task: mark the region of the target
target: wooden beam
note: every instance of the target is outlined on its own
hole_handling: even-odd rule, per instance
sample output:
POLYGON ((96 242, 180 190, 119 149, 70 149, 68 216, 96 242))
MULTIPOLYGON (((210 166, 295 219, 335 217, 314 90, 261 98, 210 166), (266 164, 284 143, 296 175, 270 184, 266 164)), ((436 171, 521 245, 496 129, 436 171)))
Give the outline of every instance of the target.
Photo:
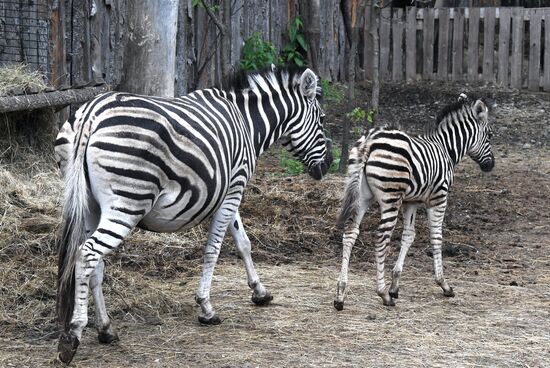
POLYGON ((103 86, 91 87, 87 87, 79 89, 73 89, 25 95, 0 97, 0 113, 27 110, 32 110, 49 107, 63 107, 72 104, 80 104, 85 102, 100 94, 109 90, 109 85, 101 85, 103 86))

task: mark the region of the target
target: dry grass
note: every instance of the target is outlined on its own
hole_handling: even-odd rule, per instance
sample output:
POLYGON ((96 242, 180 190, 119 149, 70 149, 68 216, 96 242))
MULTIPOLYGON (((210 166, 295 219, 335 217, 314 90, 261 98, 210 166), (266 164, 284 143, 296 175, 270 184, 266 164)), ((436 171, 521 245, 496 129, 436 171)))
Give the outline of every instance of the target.
POLYGON ((44 76, 40 72, 31 70, 24 64, 17 63, 0 67, 0 96, 17 95, 31 92, 34 93, 40 92, 46 89, 47 87, 44 76))

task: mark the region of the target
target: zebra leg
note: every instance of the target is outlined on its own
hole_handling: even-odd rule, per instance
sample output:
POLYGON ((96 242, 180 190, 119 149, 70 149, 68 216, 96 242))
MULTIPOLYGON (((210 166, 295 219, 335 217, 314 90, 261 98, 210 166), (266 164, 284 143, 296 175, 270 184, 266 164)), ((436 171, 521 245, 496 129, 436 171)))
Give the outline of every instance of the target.
POLYGON ((118 334, 113 330, 111 322, 106 309, 102 289, 102 285, 104 274, 104 270, 105 268, 103 259, 101 259, 95 268, 91 276, 90 283, 95 308, 96 326, 98 333, 98 339, 100 343, 108 344, 119 340, 118 334))
POLYGON ((200 305, 201 311, 198 318, 199 322, 205 324, 216 325, 221 323, 221 319, 216 314, 210 302, 210 290, 214 270, 219 254, 221 246, 225 233, 230 222, 234 217, 240 203, 240 195, 237 199, 228 195, 220 208, 216 212, 211 222, 206 246, 204 252, 203 270, 198 289, 194 300, 200 305))
POLYGON ((339 311, 343 310, 345 295, 348 279, 348 271, 351 251, 360 231, 359 229, 361 221, 367 209, 370 201, 365 206, 361 206, 358 210, 358 213, 346 224, 346 228, 343 237, 343 249, 341 269, 337 286, 337 290, 336 297, 334 301, 334 308, 339 311))
POLYGON ((129 234, 135 223, 131 225, 118 221, 118 223, 113 223, 108 220, 103 220, 103 216, 97 228, 87 240, 81 245, 76 253, 75 272, 74 307, 69 330, 63 333, 60 337, 58 349, 60 359, 64 362, 70 362, 75 353, 81 339, 83 330, 87 326, 88 318, 87 312, 90 281, 91 276, 95 269, 105 256, 109 254, 119 246, 124 238, 129 234))
MULTIPOLYGON (((118 341, 118 336, 114 330, 112 329, 111 322, 106 310, 102 289, 102 285, 105 267, 103 259, 101 259, 91 275, 90 282, 95 309, 96 327, 98 331, 98 339, 100 343, 106 343, 108 344, 114 341, 118 341)), ((97 229, 99 219, 100 209, 95 200, 90 200, 89 209, 88 214, 85 219, 86 233, 88 237, 97 229)))
POLYGON ((417 206, 413 204, 403 204, 403 231, 400 252, 392 274, 392 281, 389 292, 389 295, 393 298, 397 299, 399 290, 399 282, 405 259, 408 251, 415 238, 415 218, 417 206))
POLYGON ((449 297, 454 297, 455 294, 452 288, 448 284, 444 277, 443 271, 442 258, 442 225, 446 207, 446 202, 436 207, 431 207, 427 209, 427 213, 430 224, 430 237, 433 250, 433 256, 435 280, 438 285, 443 289, 444 296, 449 297))
POLYGON ((236 211, 233 218, 233 222, 231 226, 229 226, 231 234, 236 244, 239 253, 244 263, 247 275, 248 286, 253 289, 252 300, 256 305, 267 305, 272 301, 273 297, 265 288, 260 281, 255 269, 251 256, 251 243, 244 229, 239 211, 236 211))
POLYGON ((390 296, 385 283, 385 260, 387 252, 387 246, 390 244, 391 236, 396 224, 400 203, 400 198, 394 201, 390 200, 389 204, 384 201, 380 201, 381 219, 377 230, 375 251, 377 271, 377 294, 382 298, 384 306, 394 306, 395 304, 394 299, 390 296))

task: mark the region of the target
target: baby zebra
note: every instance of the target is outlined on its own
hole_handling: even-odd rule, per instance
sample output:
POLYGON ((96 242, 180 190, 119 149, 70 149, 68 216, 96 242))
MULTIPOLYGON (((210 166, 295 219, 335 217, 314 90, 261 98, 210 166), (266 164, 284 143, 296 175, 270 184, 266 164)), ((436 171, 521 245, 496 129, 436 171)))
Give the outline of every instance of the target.
POLYGON ((407 252, 415 237, 415 216, 418 204, 425 203, 430 224, 431 240, 436 282, 443 290, 445 296, 451 297, 455 294, 443 276, 441 249, 442 241, 442 226, 449 190, 453 180, 454 168, 467 153, 486 172, 493 169, 494 161, 490 140, 492 134, 488 121, 488 106, 483 99, 469 99, 462 93, 458 102, 444 109, 437 119, 435 129, 424 135, 412 136, 398 130, 385 128, 373 128, 367 135, 360 138, 350 152, 347 183, 339 223, 344 225, 342 266, 334 305, 337 310, 343 310, 350 254, 359 232, 359 225, 370 204, 375 200, 379 203, 381 216, 376 235, 377 292, 387 306, 395 305, 394 298, 398 298, 399 280, 407 252), (387 290, 385 282, 385 258, 388 244, 397 221, 398 211, 403 206, 403 232, 399 256, 393 271, 391 287, 387 290))

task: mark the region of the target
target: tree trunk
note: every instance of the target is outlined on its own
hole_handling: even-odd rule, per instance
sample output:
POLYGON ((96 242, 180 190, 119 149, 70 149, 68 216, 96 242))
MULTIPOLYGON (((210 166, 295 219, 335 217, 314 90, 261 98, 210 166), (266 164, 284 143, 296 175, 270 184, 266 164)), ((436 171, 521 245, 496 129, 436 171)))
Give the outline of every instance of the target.
POLYGON ((221 35, 221 57, 222 79, 222 86, 227 87, 228 80, 232 71, 231 54, 231 36, 232 24, 231 19, 232 7, 231 5, 232 1, 223 1, 223 21, 223 32, 221 35))
POLYGON ((370 18, 370 25, 369 34, 371 38, 373 48, 371 52, 372 62, 372 90, 370 110, 374 112, 373 119, 375 117, 379 107, 379 92, 380 88, 379 75, 379 35, 378 30, 379 8, 376 3, 379 0, 370 0, 370 10, 369 14, 370 18))
MULTIPOLYGON (((348 113, 354 109, 355 99, 355 67, 357 55, 357 46, 359 38, 359 28, 362 27, 363 21, 362 15, 364 14, 365 9, 362 1, 356 0, 346 1, 348 0, 341 0, 341 10, 343 15, 347 39, 346 48, 349 72, 348 78, 347 105, 348 113)), ((350 118, 346 117, 344 120, 342 143, 342 148, 339 169, 340 172, 345 172, 349 156, 349 144, 351 124, 350 123, 350 118)))
POLYGON ((305 38, 308 44, 308 64, 315 72, 319 73, 319 65, 320 55, 319 51, 320 37, 320 0, 309 0, 300 2, 300 14, 304 27, 305 38))
POLYGON ((141 94, 168 97, 174 97, 176 34, 177 30, 178 0, 134 0, 128 2, 128 41, 126 46, 123 71, 123 77, 119 88, 123 91, 141 94))

